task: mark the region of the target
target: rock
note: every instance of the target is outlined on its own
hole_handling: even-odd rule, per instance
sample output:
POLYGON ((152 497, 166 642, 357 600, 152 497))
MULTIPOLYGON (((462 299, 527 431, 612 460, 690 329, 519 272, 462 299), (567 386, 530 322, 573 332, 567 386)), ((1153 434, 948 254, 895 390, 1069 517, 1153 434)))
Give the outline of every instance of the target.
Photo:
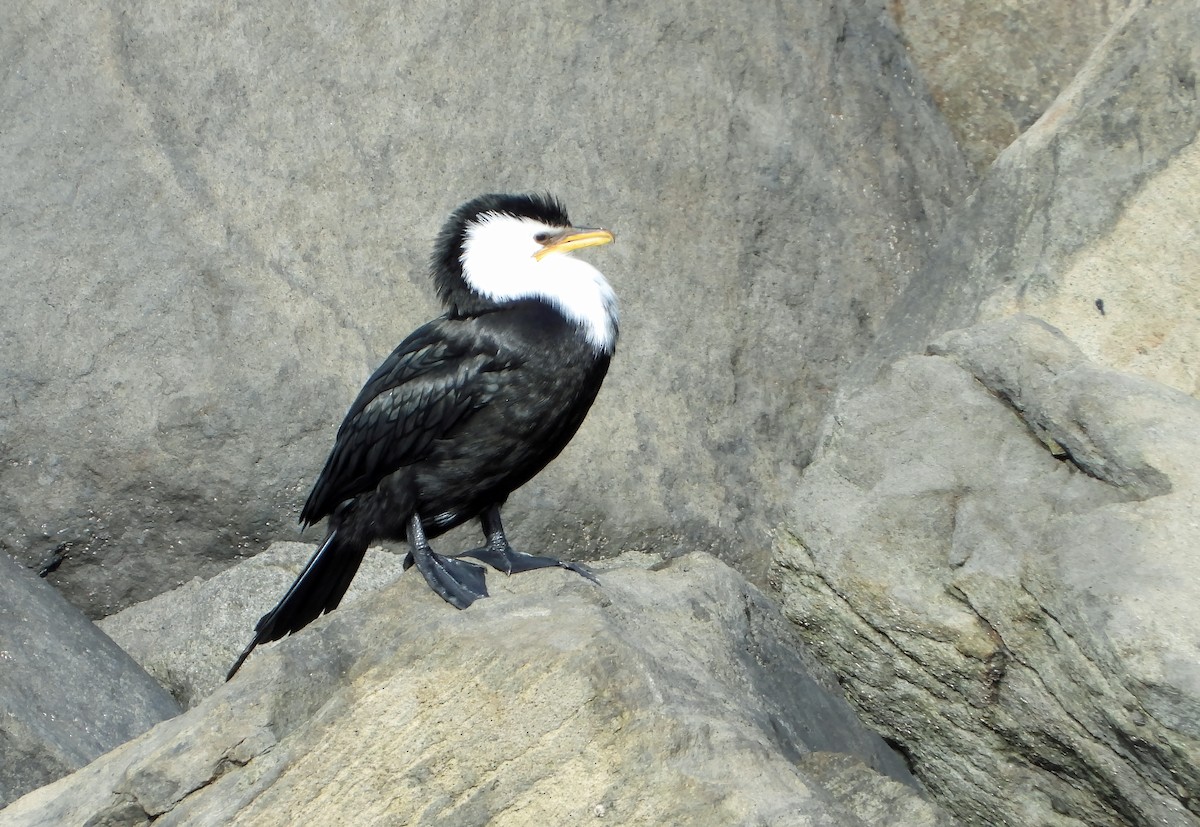
POLYGON ((1200 396, 1200 304, 1200 249, 1191 228, 1200 223, 1200 113, 1196 80, 1200 72, 1195 6, 1186 2, 1134 2, 1043 117, 1001 154, 946 228, 922 270, 899 296, 866 358, 847 380, 848 387, 865 388, 874 382, 877 372, 902 355, 922 352, 928 342, 947 331, 1022 312, 1043 318, 1065 333, 1093 360, 1200 396))
POLYGON ((957 0, 894 0, 887 5, 901 31, 912 59, 977 172, 983 173, 999 154, 1037 121, 1070 82, 1128 5, 1124 2, 1095 3, 1084 0, 1050 3, 1033 0, 1006 0, 982 7, 957 0))
MULTIPOLYGON (((64 780, 30 794, 0 812, 2 826, 57 823, 258 824, 330 824, 353 814, 354 823, 561 824, 601 819, 620 824, 894 824, 898 812, 909 825, 949 824, 945 816, 918 795, 901 760, 876 736, 861 728, 844 701, 807 671, 803 651, 770 601, 727 567, 706 554, 693 554, 667 561, 629 553, 600 571, 600 588, 565 570, 495 579, 493 597, 459 613, 436 598, 417 575, 404 576, 382 591, 345 606, 291 637, 256 652, 240 674, 197 706, 64 780)), ((206 601, 199 585, 180 598, 207 604, 226 587, 215 583, 206 601)), ((232 659, 241 640, 225 644, 232 659)))
POLYGON ((69 773, 180 711, 173 699, 126 654, 52 588, 0 552, 0 710, 0 806, 69 773))
POLYGON ((1200 269, 1187 228, 1200 222, 1197 18, 1187 3, 1132 3, 1047 112, 997 159, 945 229, 921 272, 907 282, 862 361, 843 376, 813 463, 804 469, 789 516, 780 523, 773 573, 786 611, 871 724, 902 748, 934 796, 966 824, 1134 825, 1199 823, 1200 675, 1196 662, 1197 449, 1200 348, 1200 269))
MULTIPOLYGON (((230 651, 238 652, 254 636, 252 631, 259 618, 279 602, 315 550, 315 544, 295 543, 275 543, 267 550, 207 580, 198 579, 99 621, 97 625, 188 709, 222 685, 231 663, 230 651)), ((341 605, 347 605, 395 580, 401 574, 403 557, 376 548, 369 551, 341 605)))
POLYGON ((1 210, 11 231, 0 237, 0 275, 12 300, 0 307, 7 356, 0 427, 0 541, 26 562, 65 552, 53 582, 91 616, 103 616, 231 564, 277 539, 295 540, 294 518, 360 382, 406 333, 438 311, 424 271, 433 238, 450 209, 480 191, 550 189, 564 198, 576 220, 613 225, 620 242, 591 256, 616 285, 623 307, 622 340, 608 381, 584 430, 560 461, 513 499, 506 515, 516 543, 571 558, 629 548, 711 548, 761 578, 768 560, 758 537, 779 508, 778 457, 808 454, 831 387, 871 337, 889 301, 920 264, 966 184, 967 168, 882 11, 848 0, 764 8, 646 6, 621 10, 409 3, 402 15, 368 6, 315 16, 283 1, 231 9, 193 0, 164 11, 145 1, 63 15, 47 0, 4 11, 7 127, 0 139, 1 210))
POLYGON ((776 549, 774 574, 786 611, 817 655, 833 670, 869 724, 906 751, 917 775, 943 804, 966 823, 997 825, 1200 825, 1200 682, 1200 564, 1194 550, 1200 547, 1200 401, 1163 385, 1094 365, 1056 329, 1026 316, 946 334, 925 357, 901 358, 871 387, 845 395, 831 416, 822 446, 798 488, 791 517, 776 549))

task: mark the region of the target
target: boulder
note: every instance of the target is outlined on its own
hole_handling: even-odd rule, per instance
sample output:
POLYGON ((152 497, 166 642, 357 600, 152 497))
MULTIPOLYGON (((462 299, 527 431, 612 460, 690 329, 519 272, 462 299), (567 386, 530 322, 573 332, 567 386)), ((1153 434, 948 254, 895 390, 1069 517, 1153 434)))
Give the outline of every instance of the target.
MULTIPOLYGON (((900 757, 860 724, 820 668, 810 671, 804 651, 772 603, 728 567, 703 553, 666 560, 630 553, 599 568, 600 587, 566 571, 545 571, 495 579, 492 596, 459 613, 435 597, 415 572, 322 618, 301 632, 256 652, 236 678, 192 708, 64 780, 32 793, 0 812, 0 826, 64 823, 198 825, 449 823, 461 825, 569 824, 595 820, 621 824, 948 825, 947 817, 920 796, 900 757)), ((213 593, 195 586, 179 600, 209 606, 225 587, 215 583, 213 593)), ((241 637, 224 641, 227 662, 235 656, 241 637)))
POLYGON ((903 36, 908 52, 972 165, 981 176, 1000 153, 1032 126, 1070 83, 1130 4, 1123 1, 1098 3, 1087 0, 1062 0, 1050 4, 1036 0, 1003 0, 982 6, 958 0, 904 0, 886 4, 903 36))
POLYGON ((1198 20, 1193 3, 1131 3, 1074 78, 1040 119, 998 157, 974 192, 962 203, 922 268, 893 304, 876 340, 842 387, 862 388, 873 383, 878 371, 900 356, 922 352, 928 342, 947 331, 1020 313, 1040 317, 1062 330, 1093 360, 1200 396, 1200 249, 1193 229, 1200 221, 1200 101, 1196 95, 1200 64, 1198 20))
POLYGON ((591 557, 629 548, 712 549, 760 579, 768 561, 761 534, 775 522, 788 480, 777 486, 781 457, 807 457, 832 387, 869 341, 893 296, 919 266, 966 187, 967 167, 882 10, 851 0, 770 6, 596 7, 419 2, 316 10, 277 0, 242 7, 193 0, 70 9, 53 0, 37 0, 0 11, 6 126, 0 136, 1 279, 9 300, 0 305, 5 354, 0 385, 0 543, 27 564, 61 560, 51 581, 92 617, 104 616, 198 577, 208 577, 276 539, 295 539, 295 518, 347 406, 370 371, 408 331, 438 312, 425 270, 433 238, 452 207, 483 191, 554 190, 577 221, 612 226, 620 241, 590 256, 613 281, 623 305, 622 337, 608 381, 582 433, 557 463, 512 499, 507 515, 515 543, 566 557, 591 557))
POLYGON ((180 711, 174 700, 123 651, 49 585, 15 563, 8 555, 0 553, 0 794, 0 806, 73 771, 180 711))
POLYGON ((807 468, 776 550, 774 574, 785 608, 817 655, 833 670, 869 724, 901 747, 937 799, 966 823, 996 825, 1200 825, 1200 582, 1200 443, 1200 401, 1155 382, 1097 366, 1057 330, 1034 318, 1019 316, 945 335, 924 355, 897 360, 874 385, 839 400, 815 461, 807 468))
POLYGON ((983 825, 1200 824, 1200 676, 1196 664, 1197 433, 1200 386, 1200 260, 1189 229, 1200 223, 1198 20, 1190 3, 1133 3, 1115 17, 1113 26, 1048 110, 998 157, 946 227, 925 264, 902 290, 861 362, 843 376, 814 460, 803 472, 788 516, 780 523, 772 572, 786 611, 870 723, 902 749, 936 798, 964 822, 983 825))
MULTIPOLYGON (((246 560, 206 580, 200 578, 98 621, 97 625, 186 708, 194 706, 223 684, 232 660, 231 656, 252 640, 255 623, 283 597, 317 547, 313 544, 293 542, 272 544, 267 551, 246 560)), ((402 573, 403 557, 377 548, 369 550, 340 606, 344 607, 392 582, 402 573)))

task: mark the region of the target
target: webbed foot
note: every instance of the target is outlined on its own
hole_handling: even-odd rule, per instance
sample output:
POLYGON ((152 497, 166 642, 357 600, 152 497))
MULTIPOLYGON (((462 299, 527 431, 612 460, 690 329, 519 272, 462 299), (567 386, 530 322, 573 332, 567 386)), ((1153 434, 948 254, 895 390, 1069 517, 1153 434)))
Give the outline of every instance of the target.
POLYGON ((598 580, 588 568, 577 562, 561 560, 553 557, 533 555, 515 550, 505 542, 502 546, 489 545, 464 552, 457 557, 470 557, 480 560, 493 568, 506 574, 512 574, 544 568, 558 567, 573 571, 593 582, 599 584, 598 580))
POLYGON ((500 518, 498 506, 492 506, 480 517, 486 540, 486 545, 460 553, 457 557, 472 557, 506 574, 520 573, 537 569, 557 567, 573 571, 598 585, 599 581, 588 568, 579 563, 561 560, 547 556, 532 555, 513 549, 507 540, 500 518))
POLYGON ((485 569, 481 566, 433 552, 426 540, 419 516, 414 515, 409 526, 410 554, 406 557, 403 568, 407 569, 415 564, 431 589, 451 605, 459 609, 465 609, 477 599, 488 596, 485 578, 485 569))

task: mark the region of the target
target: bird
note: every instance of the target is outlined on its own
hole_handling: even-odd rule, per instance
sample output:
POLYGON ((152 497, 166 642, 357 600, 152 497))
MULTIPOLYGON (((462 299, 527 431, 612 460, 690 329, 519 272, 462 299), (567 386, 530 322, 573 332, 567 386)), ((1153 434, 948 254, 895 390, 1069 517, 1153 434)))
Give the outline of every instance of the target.
POLYGON ((257 622, 253 638, 226 675, 229 681, 259 644, 283 638, 337 607, 370 546, 379 541, 408 542, 404 570, 415 566, 435 594, 459 610, 488 595, 484 567, 462 558, 472 558, 507 574, 557 566, 597 581, 582 564, 515 550, 508 541, 500 512, 508 497, 556 458, 576 433, 597 396, 614 354, 620 326, 616 293, 599 270, 573 253, 616 240, 611 230, 574 226, 562 202, 550 194, 485 194, 466 202, 453 211, 436 238, 429 271, 444 313, 405 337, 369 378, 346 414, 327 460, 299 514, 302 529, 328 517, 326 536, 279 603, 257 622), (475 518, 480 522, 484 544, 452 556, 434 552, 428 541, 475 518))

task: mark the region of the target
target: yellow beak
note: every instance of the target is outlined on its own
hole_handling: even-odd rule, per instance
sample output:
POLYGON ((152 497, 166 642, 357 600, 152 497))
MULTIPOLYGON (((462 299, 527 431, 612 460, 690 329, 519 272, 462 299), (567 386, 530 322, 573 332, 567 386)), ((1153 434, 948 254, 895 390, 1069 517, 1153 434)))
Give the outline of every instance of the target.
POLYGON ((546 241, 541 249, 534 253, 534 258, 540 261, 544 257, 552 253, 565 253, 584 248, 603 245, 615 241, 615 235, 608 230, 597 229, 572 228, 559 235, 546 241))

